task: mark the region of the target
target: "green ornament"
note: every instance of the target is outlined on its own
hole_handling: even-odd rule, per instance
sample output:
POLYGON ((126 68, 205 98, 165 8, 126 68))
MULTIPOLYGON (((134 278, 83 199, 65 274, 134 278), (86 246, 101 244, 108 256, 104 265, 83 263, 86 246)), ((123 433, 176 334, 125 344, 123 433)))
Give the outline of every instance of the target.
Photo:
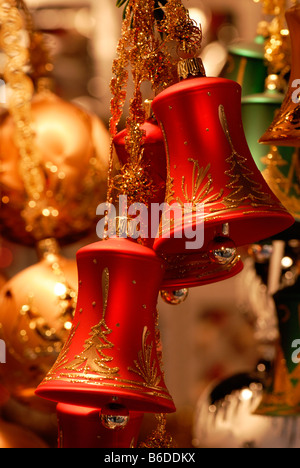
MULTIPOLYGON (((243 123, 248 144, 253 157, 260 171, 264 171, 266 168, 266 163, 265 158, 271 150, 271 146, 260 144, 259 140, 263 134, 270 125, 274 119, 275 113, 280 109, 285 96, 280 92, 268 90, 262 93, 246 96, 242 98, 242 115, 243 123)), ((284 147, 280 147, 278 150, 281 156, 285 159, 286 163, 282 165, 283 175, 287 177, 292 158, 294 152, 294 148, 284 147)))
POLYGON ((250 43, 241 42, 228 47, 228 61, 221 75, 224 78, 230 79, 239 83, 242 87, 242 95, 245 96, 263 92, 265 88, 265 83, 268 73, 268 69, 264 57, 264 39, 259 35, 254 42, 250 43))
POLYGON ((265 92, 243 97, 242 102, 242 117, 246 138, 252 155, 259 169, 272 190, 289 212, 295 217, 296 221, 300 221, 300 196, 299 173, 299 156, 294 147, 277 147, 260 144, 259 140, 266 130, 271 124, 277 111, 279 111, 285 96, 277 91, 267 90, 265 92))

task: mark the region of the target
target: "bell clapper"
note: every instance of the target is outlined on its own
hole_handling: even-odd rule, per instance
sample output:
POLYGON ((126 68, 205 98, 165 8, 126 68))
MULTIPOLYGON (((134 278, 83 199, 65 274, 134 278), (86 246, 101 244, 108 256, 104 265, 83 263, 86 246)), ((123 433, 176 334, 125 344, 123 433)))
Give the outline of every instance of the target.
POLYGON ((226 265, 231 263, 235 259, 237 255, 237 248, 234 242, 229 238, 230 232, 230 228, 229 223, 224 223, 222 226, 222 234, 216 236, 214 240, 210 243, 209 248, 209 255, 212 262, 218 263, 222 265, 226 265))
MULTIPOLYGON (((102 409, 100 414, 100 418, 102 425, 106 428, 110 430, 121 430, 126 427, 128 423, 130 418, 128 410, 123 406, 119 404, 115 403, 111 403, 102 409)), ((118 400, 117 396, 115 400, 118 400)))

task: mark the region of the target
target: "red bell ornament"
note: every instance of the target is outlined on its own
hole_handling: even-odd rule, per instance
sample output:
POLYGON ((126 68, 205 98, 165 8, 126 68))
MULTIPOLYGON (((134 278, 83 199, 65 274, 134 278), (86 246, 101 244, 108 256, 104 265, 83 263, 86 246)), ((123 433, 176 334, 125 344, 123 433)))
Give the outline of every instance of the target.
MULTIPOLYGON (((146 101, 145 107, 146 109, 147 118, 145 122, 140 128, 146 133, 143 142, 144 156, 143 158, 145 169, 150 175, 156 188, 150 203, 163 203, 165 198, 166 180, 167 176, 165 148, 163 135, 158 124, 152 115, 151 106, 152 101, 146 101)), ((118 158, 123 166, 129 161, 129 156, 126 150, 126 137, 129 135, 126 129, 116 135, 114 139, 114 144, 118 158)))
POLYGON ((300 4, 286 11, 286 18, 290 33, 292 49, 292 66, 288 88, 286 96, 280 110, 276 115, 270 127, 260 139, 260 143, 271 145, 279 146, 300 147, 300 99, 299 101, 300 69, 299 42, 300 14, 300 4))
POLYGON ((58 431, 59 435, 58 440, 59 448, 67 449, 72 448, 137 448, 138 439, 144 415, 141 413, 130 413, 129 416, 120 416, 108 415, 104 417, 99 410, 92 408, 80 407, 59 403, 57 407, 58 431))
MULTIPOLYGON (((210 253, 207 251, 196 255, 185 254, 177 256, 163 258, 166 262, 166 273, 162 284, 163 296, 166 300, 166 295, 170 297, 171 290, 175 291, 175 289, 181 290, 186 288, 209 284, 230 278, 241 272, 243 268, 243 264, 239 257, 235 256, 234 261, 221 265, 210 260, 210 253)), ((149 101, 146 107, 148 118, 142 128, 145 132, 143 144, 145 166, 156 188, 148 202, 148 231, 149 235, 148 239, 144 239, 145 246, 152 247, 157 233, 153 227, 153 218, 159 225, 159 216, 153 217, 153 203, 162 206, 165 200, 167 173, 167 161, 164 136, 156 120, 151 113, 150 104, 153 103, 149 101)), ((126 150, 126 142, 127 130, 124 130, 115 137, 114 142, 116 153, 122 165, 128 162, 129 156, 126 150)))
MULTIPOLYGON (((154 187, 151 197, 147 200, 148 216, 148 226, 147 224, 148 237, 142 240, 145 246, 152 248, 153 246, 154 239, 151 234, 152 226, 151 219, 151 211, 152 203, 156 203, 160 204, 164 202, 165 197, 167 172, 166 167, 166 158, 164 140, 161 130, 156 121, 152 116, 151 107, 151 101, 146 101, 145 107, 146 107, 147 118, 145 122, 140 128, 144 131, 143 146, 143 161, 144 169, 146 172, 154 187)), ((126 148, 126 139, 128 135, 127 128, 116 135, 114 139, 114 145, 118 159, 123 166, 129 163, 129 155, 126 148)))
POLYGON ((236 261, 235 248, 268 238, 290 227, 294 222, 293 218, 274 195, 264 180, 253 159, 247 144, 243 128, 241 113, 241 86, 228 79, 199 77, 187 79, 170 87, 155 98, 152 105, 156 117, 164 134, 167 157, 167 185, 166 202, 169 207, 169 215, 161 221, 159 237, 154 244, 155 251, 170 259, 176 259, 182 254, 187 254, 211 252, 218 266, 229 265, 236 261), (204 223, 204 241, 202 247, 187 245, 190 241, 182 224, 196 231, 204 223), (172 210, 174 203, 182 209, 172 210), (198 213, 199 206, 203 206, 203 214, 198 213))
POLYGON ((112 238, 83 248, 77 254, 79 281, 78 303, 71 332, 59 357, 54 366, 36 391, 37 395, 54 401, 81 406, 98 408, 111 410, 115 405, 128 411, 162 413, 175 412, 174 404, 164 382, 156 347, 156 311, 158 295, 164 273, 164 264, 153 250, 135 243, 127 239, 112 238))

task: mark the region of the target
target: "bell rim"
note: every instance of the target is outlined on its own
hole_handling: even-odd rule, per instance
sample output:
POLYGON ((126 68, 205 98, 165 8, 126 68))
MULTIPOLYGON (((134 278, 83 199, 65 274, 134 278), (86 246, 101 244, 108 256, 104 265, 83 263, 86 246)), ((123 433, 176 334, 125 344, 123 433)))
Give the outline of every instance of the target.
MULTIPOLYGON (((206 252, 209 244, 219 234, 221 226, 225 223, 229 223, 230 227, 230 233, 229 237, 234 241, 237 247, 241 247, 270 238, 283 232, 295 224, 295 220, 291 214, 282 207, 282 211, 279 210, 275 211, 270 210, 266 207, 264 211, 256 211, 250 207, 241 207, 240 209, 226 216, 226 212, 219 211, 213 214, 204 217, 204 234, 206 234, 206 238, 202 247, 194 250, 190 249, 187 253, 200 252, 206 252), (250 236, 247 226, 259 221, 263 221, 264 229, 257 229, 258 234, 250 236), (232 231, 239 231, 239 236, 232 235, 232 231), (242 236, 240 231, 242 221, 244 223, 242 236), (209 239, 207 239, 208 227, 210 234, 209 239), (268 218, 268 223, 265 222, 268 218)), ((173 228, 168 231, 169 237, 160 237, 155 239, 153 248, 156 253, 166 255, 177 253, 178 254, 183 254, 187 252, 185 246, 186 242, 190 242, 190 239, 183 237, 179 238, 174 235, 182 230, 182 226, 173 228), (165 246, 170 242, 173 244, 172 249, 166 249, 165 246), (173 234, 175 237, 170 239, 173 234)), ((195 230, 197 222, 190 223, 191 229, 195 230)))
POLYGON ((233 278, 241 273, 244 269, 244 265, 241 258, 236 264, 232 266, 230 270, 220 272, 218 276, 216 274, 212 273, 211 277, 206 279, 202 278, 197 279, 196 275, 192 275, 182 279, 173 279, 166 276, 164 280, 163 279, 162 289, 168 289, 179 290, 179 289, 196 287, 205 286, 222 282, 233 278))
POLYGON ((43 389, 43 383, 36 389, 35 393, 38 397, 55 402, 64 404, 68 404, 85 407, 91 407, 101 410, 101 408, 113 402, 112 398, 118 397, 118 403, 128 408, 130 412, 139 413, 139 412, 148 413, 172 413, 176 412, 176 408, 171 396, 168 396, 166 389, 166 397, 149 395, 143 395, 137 391, 127 391, 119 387, 110 389, 105 387, 101 389, 101 386, 95 386, 83 384, 77 384, 73 382, 68 386, 68 382, 65 382, 65 388, 62 387, 62 383, 48 382, 44 385, 48 387, 43 389), (155 396, 155 402, 153 399, 155 396))

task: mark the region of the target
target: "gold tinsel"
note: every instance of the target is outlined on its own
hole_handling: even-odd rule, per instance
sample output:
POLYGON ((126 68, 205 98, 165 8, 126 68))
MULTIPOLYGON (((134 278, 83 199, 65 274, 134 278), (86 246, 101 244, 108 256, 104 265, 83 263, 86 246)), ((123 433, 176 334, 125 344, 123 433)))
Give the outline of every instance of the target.
POLYGON ((178 45, 178 53, 182 52, 193 55, 197 53, 201 49, 202 39, 202 33, 201 26, 199 26, 190 18, 188 10, 182 4, 181 0, 169 0, 165 8, 165 18, 161 26, 161 30, 167 37, 169 41, 175 41, 178 45))
POLYGON ((113 64, 113 77, 111 83, 111 90, 112 94, 110 132, 113 139, 117 132, 127 95, 127 86, 129 78, 128 68, 131 69, 134 88, 133 96, 130 100, 129 113, 126 123, 128 134, 126 141, 126 149, 129 156, 129 162, 122 167, 117 177, 112 178, 113 164, 113 144, 111 150, 110 165, 108 177, 108 202, 113 203, 113 190, 119 195, 127 195, 129 203, 147 203, 155 188, 147 169, 147 163, 143 157, 143 145, 144 133, 141 128, 146 118, 141 87, 144 82, 150 82, 155 95, 176 81, 175 74, 178 57, 172 58, 169 47, 170 43, 177 43, 177 52, 183 52, 194 55, 201 46, 202 36, 201 29, 190 19, 188 11, 183 5, 181 0, 169 0, 164 9, 165 16, 163 21, 157 22, 154 14, 155 0, 129 0, 122 27, 121 36, 117 49, 117 57, 113 64))
POLYGON ((111 103, 111 117, 110 130, 112 137, 116 136, 118 124, 122 116, 124 106, 127 95, 126 91, 129 77, 128 69, 130 65, 134 87, 133 96, 130 101, 129 114, 126 124, 128 132, 128 136, 126 140, 126 148, 130 158, 129 162, 122 168, 120 174, 113 180, 111 179, 112 165, 110 163, 110 170, 108 188, 108 201, 112 202, 112 191, 116 188, 118 195, 127 195, 130 203, 137 202, 146 203, 154 188, 151 180, 146 171, 143 162, 143 151, 142 146, 144 135, 141 125, 145 122, 145 113, 141 88, 142 83, 150 81, 155 91, 161 87, 165 87, 172 83, 172 78, 169 53, 162 46, 160 37, 156 33, 156 22, 154 16, 154 0, 130 0, 127 8, 120 39, 117 49, 117 57, 113 65, 113 77, 111 83, 111 89, 113 97, 111 103))
POLYGON ((167 420, 165 414, 157 414, 156 418, 158 422, 157 428, 149 435, 146 441, 141 443, 139 447, 140 448, 163 449, 168 449, 177 448, 177 446, 173 439, 171 435, 166 432, 166 428, 167 420))
POLYGON ((8 103, 10 112, 14 120, 16 126, 15 139, 17 146, 20 150, 20 171, 23 177, 24 184, 28 198, 28 202, 26 208, 22 214, 26 222, 27 226, 34 226, 37 230, 36 221, 43 209, 47 208, 43 195, 45 191, 45 177, 40 166, 40 156, 36 148, 35 141, 35 136, 32 123, 31 107, 31 103, 34 92, 34 86, 32 80, 24 71, 29 62, 29 53, 25 46, 22 46, 21 35, 25 27, 21 13, 18 9, 14 0, 2 0, 0 4, 0 44, 7 57, 7 60, 4 72, 4 78, 11 91, 10 98, 8 103))

